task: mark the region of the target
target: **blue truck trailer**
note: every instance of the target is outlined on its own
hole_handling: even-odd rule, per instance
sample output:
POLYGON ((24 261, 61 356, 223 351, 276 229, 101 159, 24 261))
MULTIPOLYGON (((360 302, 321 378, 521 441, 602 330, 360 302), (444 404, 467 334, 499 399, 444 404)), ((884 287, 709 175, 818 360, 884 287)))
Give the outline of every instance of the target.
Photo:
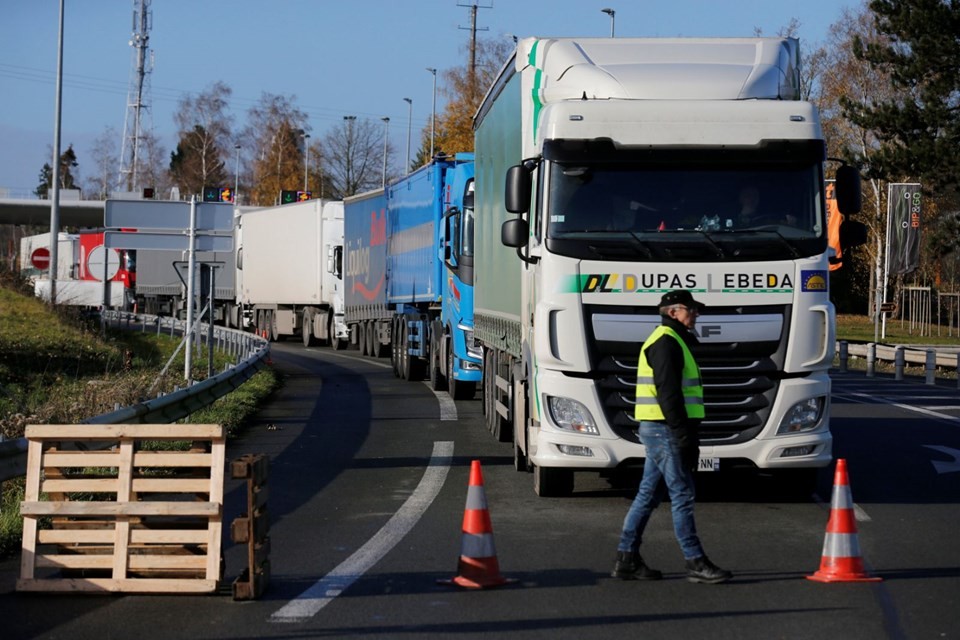
POLYGON ((395 374, 410 381, 428 377, 434 390, 447 389, 452 397, 459 399, 471 398, 481 377, 481 355, 473 340, 473 154, 458 154, 454 156, 438 156, 431 163, 379 190, 345 199, 345 316, 352 342, 365 356, 378 357, 390 355, 395 374))

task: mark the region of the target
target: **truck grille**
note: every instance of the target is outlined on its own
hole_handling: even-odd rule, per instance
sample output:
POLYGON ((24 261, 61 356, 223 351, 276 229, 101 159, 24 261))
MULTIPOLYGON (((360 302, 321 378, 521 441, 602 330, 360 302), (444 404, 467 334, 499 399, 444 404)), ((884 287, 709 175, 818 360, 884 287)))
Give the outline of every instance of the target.
MULTIPOLYGON (((703 376, 706 417, 700 425, 700 442, 705 445, 729 445, 751 440, 760 432, 767 421, 782 377, 782 367, 789 314, 781 306, 776 312, 784 314, 783 330, 779 341, 701 344, 695 353, 703 376)), ((636 371, 641 344, 593 341, 596 346, 594 371, 597 382, 597 389, 607 422, 620 437, 637 443, 637 421, 633 418, 635 399, 636 371)))

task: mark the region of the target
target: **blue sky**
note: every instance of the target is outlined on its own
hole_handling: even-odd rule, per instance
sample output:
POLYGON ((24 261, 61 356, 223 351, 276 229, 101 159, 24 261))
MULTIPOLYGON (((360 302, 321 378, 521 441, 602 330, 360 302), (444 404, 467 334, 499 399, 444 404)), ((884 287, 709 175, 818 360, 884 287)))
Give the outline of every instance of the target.
MULTIPOLYGON (((152 0, 150 42, 155 62, 150 78, 153 128, 169 151, 174 141, 173 111, 183 94, 202 91, 219 79, 234 89, 230 107, 239 124, 263 92, 297 97, 295 104, 308 115, 315 139, 347 115, 375 119, 391 117, 391 142, 396 149, 405 149, 408 106, 402 98, 412 98, 413 144, 430 117, 433 81, 428 66, 442 71, 465 63, 470 20, 467 0, 152 0)), ((773 36, 795 17, 800 23, 801 52, 822 43, 844 8, 859 9, 863 0, 667 0, 478 0, 479 37, 540 36, 609 36, 611 21, 600 9, 614 8, 616 37, 659 36, 752 36, 756 29, 773 36)), ((59 0, 5 0, 0 6, 0 196, 25 197, 35 187, 53 141, 59 0)), ((133 22, 133 0, 66 0, 61 141, 63 150, 72 143, 78 152, 81 178, 92 173, 89 151, 92 141, 110 125, 122 135, 133 51, 129 44, 133 22)))

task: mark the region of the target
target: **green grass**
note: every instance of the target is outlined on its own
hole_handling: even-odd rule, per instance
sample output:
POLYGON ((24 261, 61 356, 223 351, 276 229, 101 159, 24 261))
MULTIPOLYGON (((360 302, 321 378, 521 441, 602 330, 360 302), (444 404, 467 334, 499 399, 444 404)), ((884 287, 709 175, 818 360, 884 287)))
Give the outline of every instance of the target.
POLYGON ((960 331, 955 324, 952 330, 952 336, 948 335, 951 331, 949 327, 933 325, 925 329, 926 335, 921 335, 918 327, 911 328, 908 322, 902 322, 897 319, 888 318, 885 331, 881 337, 881 331, 876 330, 872 318, 856 315, 838 315, 837 320, 837 339, 853 342, 874 342, 876 336, 879 343, 887 344, 960 346, 960 331))

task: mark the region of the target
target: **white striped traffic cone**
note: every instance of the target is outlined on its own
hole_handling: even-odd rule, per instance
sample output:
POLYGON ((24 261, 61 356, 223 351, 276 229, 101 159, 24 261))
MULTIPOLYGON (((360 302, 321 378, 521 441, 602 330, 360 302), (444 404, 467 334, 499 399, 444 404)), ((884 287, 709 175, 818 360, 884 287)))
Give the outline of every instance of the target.
POLYGON ((883 580, 878 577, 873 577, 865 572, 860 550, 854 512, 845 459, 837 459, 830 514, 826 530, 820 569, 806 579, 822 582, 866 582, 883 580))
POLYGON ((443 584, 452 584, 467 588, 480 589, 518 582, 504 577, 500 573, 483 483, 483 478, 479 460, 473 460, 472 463, 462 528, 463 532, 457 577, 447 580, 437 580, 443 584))

